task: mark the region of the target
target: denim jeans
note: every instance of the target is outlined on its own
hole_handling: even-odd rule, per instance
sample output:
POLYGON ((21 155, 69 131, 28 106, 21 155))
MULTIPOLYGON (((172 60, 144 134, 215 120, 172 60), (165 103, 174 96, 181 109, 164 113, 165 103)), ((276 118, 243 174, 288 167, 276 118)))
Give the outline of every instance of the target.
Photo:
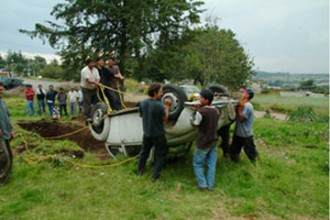
POLYGON ((32 100, 26 100, 26 115, 29 116, 33 116, 35 112, 34 111, 34 101, 32 100))
POLYGON ((76 116, 77 103, 75 102, 71 102, 69 103, 70 107, 70 111, 72 116, 76 116))
POLYGON ((194 155, 193 162, 193 166, 198 185, 198 187, 203 188, 207 188, 211 190, 214 188, 215 176, 216 167, 217 155, 217 148, 215 145, 214 147, 203 149, 196 148, 194 155), (206 176, 205 177, 204 170, 204 163, 206 160, 207 168, 206 176))
POLYGON ((63 116, 63 112, 62 114, 63 110, 66 117, 68 115, 67 112, 66 104, 59 104, 60 110, 60 116, 63 116))
POLYGON ((53 117, 53 113, 54 109, 53 111, 54 107, 54 102, 50 103, 48 102, 47 104, 49 109, 50 115, 51 116, 53 117))
POLYGON ((42 113, 45 113, 45 100, 44 99, 40 99, 39 101, 38 99, 38 112, 40 116, 42 113))

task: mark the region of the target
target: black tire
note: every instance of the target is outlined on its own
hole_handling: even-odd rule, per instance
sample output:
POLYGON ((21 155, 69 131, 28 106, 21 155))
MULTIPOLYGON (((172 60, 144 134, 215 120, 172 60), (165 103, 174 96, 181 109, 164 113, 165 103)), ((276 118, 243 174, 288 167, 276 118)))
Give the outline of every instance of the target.
POLYGON ((214 93, 216 94, 214 95, 223 96, 229 97, 229 93, 227 89, 224 86, 220 85, 211 85, 213 86, 209 86, 209 89, 214 93))
POLYGON ((176 120, 179 116, 184 107, 184 102, 187 101, 187 96, 183 90, 179 87, 174 85, 165 84, 163 88, 164 96, 163 94, 162 100, 163 104, 166 98, 169 98, 172 102, 171 106, 170 107, 170 111, 169 120, 176 120))
POLYGON ((104 120, 106 116, 107 114, 108 116, 108 108, 106 104, 102 102, 98 102, 94 107, 93 113, 92 116, 92 124, 91 126, 93 130, 95 133, 100 134, 103 132, 104 128, 104 120))

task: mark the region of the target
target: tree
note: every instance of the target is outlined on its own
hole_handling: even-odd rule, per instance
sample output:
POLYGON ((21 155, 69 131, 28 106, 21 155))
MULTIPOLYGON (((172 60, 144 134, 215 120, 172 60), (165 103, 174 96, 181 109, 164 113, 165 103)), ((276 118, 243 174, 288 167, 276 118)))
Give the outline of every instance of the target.
POLYGON ((192 40, 182 48, 185 54, 184 60, 178 68, 187 72, 181 74, 183 75, 190 76, 196 82, 200 82, 201 85, 206 85, 214 83, 220 83, 232 90, 238 90, 240 87, 245 86, 246 82, 255 74, 252 69, 254 65, 253 60, 245 53, 244 49, 235 38, 235 34, 230 30, 221 29, 215 24, 208 23, 206 26, 197 28, 188 34, 192 40))
POLYGON ((66 77, 66 76, 65 72, 61 66, 50 64, 51 65, 47 65, 40 73, 41 76, 48 78, 52 78, 56 79, 60 78, 61 79, 65 79, 66 77))
POLYGON ((316 86, 314 80, 309 79, 307 80, 306 80, 300 83, 299 88, 305 90, 310 90, 315 88, 316 86))
POLYGON ((77 0, 67 0, 67 2, 55 5, 51 14, 58 20, 62 21, 58 24, 47 20, 47 25, 36 24, 34 31, 20 30, 21 33, 28 34, 31 38, 38 37, 47 42, 54 48, 59 50, 59 54, 63 60, 63 65, 67 68, 71 68, 72 72, 76 72, 77 68, 82 66, 85 59, 89 56, 98 56, 100 55, 113 56, 119 60, 119 65, 123 73, 125 73, 127 61, 137 62, 137 65, 131 65, 139 68, 139 72, 144 72, 144 59, 147 48, 151 48, 162 45, 166 45, 175 33, 180 33, 181 29, 199 21, 199 13, 202 11, 197 9, 204 2, 191 0, 142 0, 138 1, 120 0, 101 0, 97 1, 87 0, 83 1, 77 0))

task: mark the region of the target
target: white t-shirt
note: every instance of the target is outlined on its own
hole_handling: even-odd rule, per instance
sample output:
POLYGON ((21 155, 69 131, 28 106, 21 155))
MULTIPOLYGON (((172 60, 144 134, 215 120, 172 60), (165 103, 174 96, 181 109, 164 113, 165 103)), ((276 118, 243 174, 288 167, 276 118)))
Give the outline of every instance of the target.
POLYGON ((78 97, 79 97, 77 92, 75 91, 72 92, 71 90, 68 94, 69 100, 69 102, 74 103, 72 102, 77 102, 78 97))
POLYGON ((96 81, 100 79, 99 73, 97 69, 98 68, 93 67, 92 71, 88 66, 85 66, 81 71, 81 87, 86 89, 90 89, 91 90, 96 88, 96 85, 87 82, 86 79, 90 79, 91 80, 96 81))

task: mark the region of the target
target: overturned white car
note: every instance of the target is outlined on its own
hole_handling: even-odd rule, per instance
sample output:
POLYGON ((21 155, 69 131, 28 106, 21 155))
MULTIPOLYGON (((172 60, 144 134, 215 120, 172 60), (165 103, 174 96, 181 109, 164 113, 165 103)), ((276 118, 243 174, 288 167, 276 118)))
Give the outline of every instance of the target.
MULTIPOLYGON (((141 148, 143 135, 142 118, 139 116, 138 107, 122 110, 109 114, 106 103, 97 103, 92 116, 92 121, 89 125, 92 135, 98 140, 105 142, 105 146, 110 155, 113 157, 120 151, 127 156, 134 156, 139 153, 141 148)), ((162 101, 166 98, 170 98, 172 102, 170 109, 170 116, 169 121, 164 123, 166 135, 167 143, 169 147, 169 156, 181 156, 186 154, 190 149, 197 133, 197 128, 192 126, 190 120, 193 113, 192 106, 196 104, 196 101, 187 101, 187 95, 180 87, 173 85, 165 84, 163 88, 164 93, 162 101)), ((215 96, 212 105, 216 106, 220 112, 220 117, 218 123, 218 128, 226 128, 229 132, 230 124, 235 120, 235 112, 234 108, 238 101, 230 98, 226 89, 218 85, 208 87, 215 93, 215 96)))

